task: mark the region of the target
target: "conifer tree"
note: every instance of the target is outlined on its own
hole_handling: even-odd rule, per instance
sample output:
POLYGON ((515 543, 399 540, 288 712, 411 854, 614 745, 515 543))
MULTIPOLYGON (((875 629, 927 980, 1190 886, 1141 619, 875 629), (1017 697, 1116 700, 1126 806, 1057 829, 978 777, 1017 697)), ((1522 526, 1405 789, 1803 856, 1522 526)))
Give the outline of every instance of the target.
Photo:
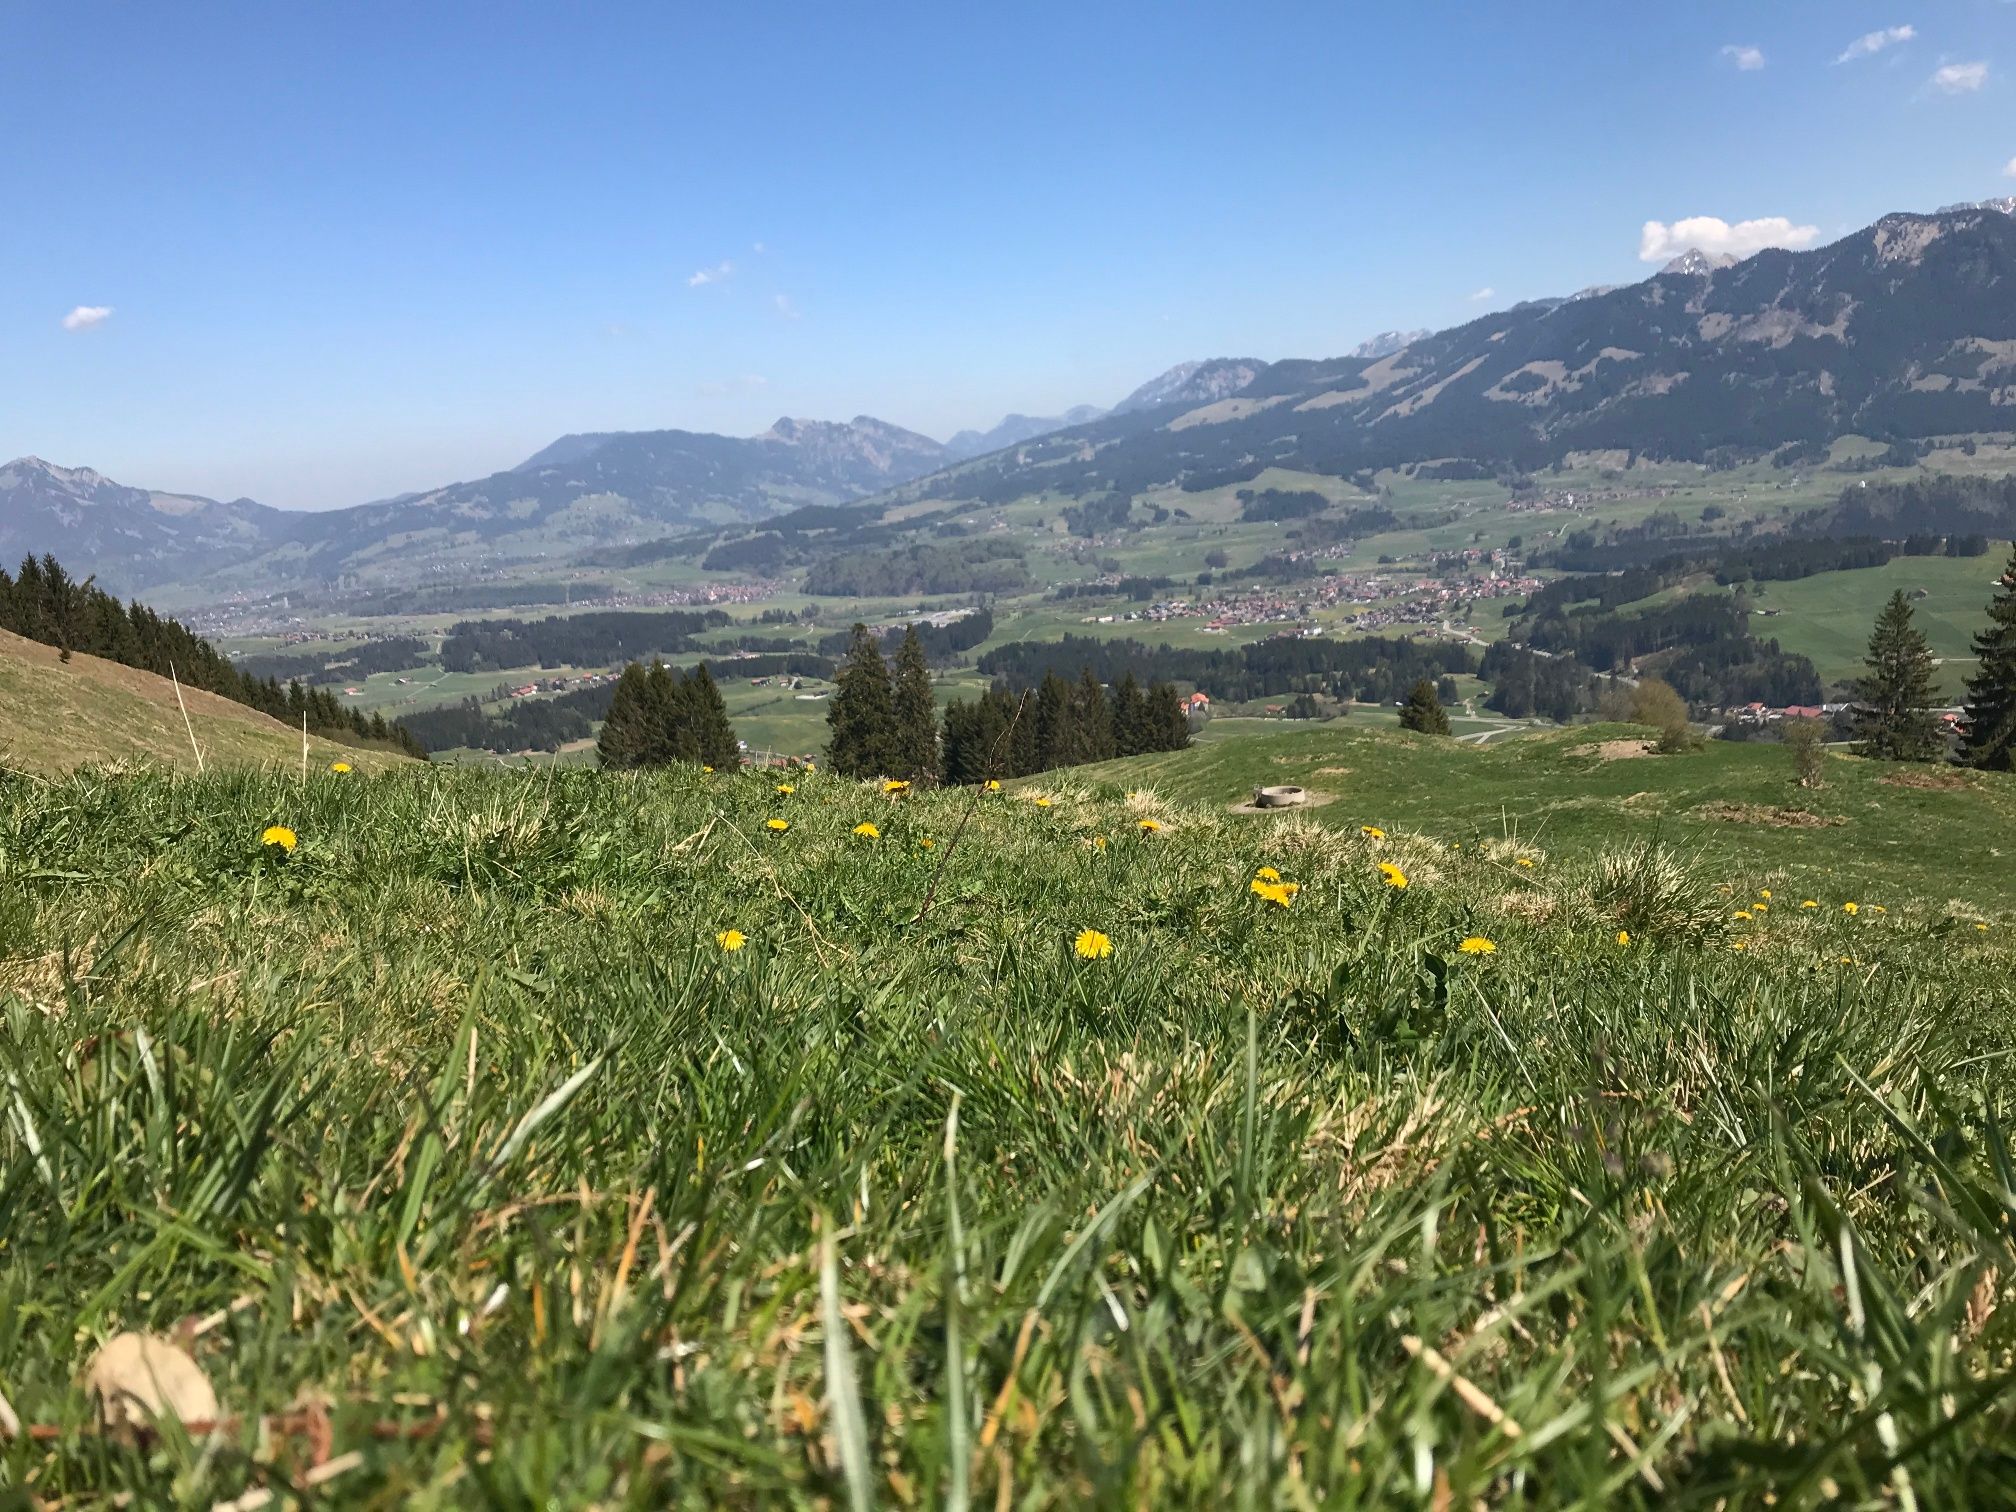
POLYGON ((1140 754, 1149 749, 1146 700, 1132 671, 1127 671, 1116 687, 1112 703, 1111 721, 1116 755, 1125 756, 1140 754))
POLYGON ((1071 689, 1053 669, 1046 673, 1036 693, 1030 713, 1034 720, 1034 771, 1045 771, 1071 764, 1073 742, 1071 689))
POLYGON ((1451 733, 1450 721, 1441 704, 1434 685, 1430 680, 1423 678, 1414 684, 1399 717, 1400 728, 1425 734, 1446 736, 1451 733))
POLYGON ((1181 698, 1173 684, 1159 683, 1151 686, 1147 699, 1150 737, 1153 743, 1145 748, 1151 750, 1185 750, 1190 744, 1188 716, 1181 698))
POLYGON ((732 769, 740 764, 740 745, 728 716, 725 704, 705 662, 700 662, 686 680, 688 711, 694 722, 695 745, 698 761, 720 770, 732 769))
POLYGON ((2011 561, 1998 581, 1997 590, 1987 609, 1989 625, 1973 639, 1972 648, 1978 660, 1976 672, 1968 679, 1965 733, 1961 754, 1963 763, 1980 769, 2006 772, 2016 768, 2016 552, 2012 552, 2011 561))
POLYGON ((651 742, 651 693, 648 676, 640 665, 634 662, 626 666, 619 678, 597 742, 598 755, 603 768, 615 770, 629 769, 643 765, 651 742))
POLYGON ((1914 625, 1910 600, 1898 589, 1879 613, 1865 660, 1870 673, 1857 684, 1861 707, 1857 711, 1858 754, 1889 760, 1926 761, 1939 756, 1943 743, 1930 709, 1934 699, 1934 664, 1928 641, 1914 625))
POLYGON ((863 623, 854 625, 848 650, 826 718, 829 726, 828 763, 841 776, 870 777, 887 773, 894 766, 894 697, 889 670, 875 639, 863 623))
POLYGON ((889 775, 920 783, 936 782, 940 767, 935 697, 925 654, 914 625, 907 626, 895 658, 893 685, 893 757, 889 775))
POLYGON ((1111 715, 1102 685, 1089 665, 1082 669, 1079 681, 1071 690, 1068 747, 1068 764, 1084 764, 1110 759, 1115 753, 1111 715))

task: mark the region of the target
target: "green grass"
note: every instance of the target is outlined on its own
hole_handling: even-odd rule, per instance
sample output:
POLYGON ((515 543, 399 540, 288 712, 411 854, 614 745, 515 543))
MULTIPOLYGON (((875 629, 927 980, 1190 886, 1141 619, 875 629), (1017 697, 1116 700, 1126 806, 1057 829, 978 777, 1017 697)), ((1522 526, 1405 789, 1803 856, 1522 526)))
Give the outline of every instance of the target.
POLYGON ((325 1402, 331 1451, 361 1458, 318 1495, 353 1506, 1091 1505, 2006 1505, 2016 1322, 2007 1059, 2016 1044, 2008 938, 1898 884, 1887 914, 1783 910, 1734 921, 1726 874, 1635 847, 1545 854, 1358 834, 1355 813, 1253 820, 1118 792, 1121 782, 1177 780, 1174 763, 1026 795, 884 795, 821 775, 780 796, 767 776, 412 769, 370 779, 0 778, 0 1391, 52 1437, 0 1448, 0 1483, 43 1504, 206 1505, 263 1486, 291 1505, 312 1460, 304 1439, 254 1428, 127 1449, 89 1434, 77 1377, 92 1347, 119 1329, 193 1326, 191 1350, 236 1415, 325 1402), (1285 909, 1247 891, 1262 864, 1302 885, 1285 909), (291 856, 258 844, 276 820, 302 836, 291 856), (1110 958, 1074 957, 1084 928, 1110 936, 1110 958))
POLYGON ((1938 768, 1896 766, 1833 753, 1820 791, 1799 789, 1783 746, 1715 741, 1678 755, 1603 759, 1596 749, 1607 742, 1640 743, 1650 732, 1623 726, 1585 726, 1472 744, 1360 727, 1358 713, 1312 729, 1290 722, 1214 721, 1193 749, 1082 769, 1085 780, 1150 788, 1173 799, 1221 806, 1244 801, 1254 786, 1295 783, 1335 799, 1314 813, 1324 822, 1349 829, 1360 823, 1413 828, 1451 840, 1522 838, 1541 853, 1589 854, 1625 839, 1678 845, 1739 887, 1777 879, 1779 886, 1827 899, 1885 901, 1897 895, 1956 900, 1974 907, 2016 911, 2016 778, 1938 768), (1785 824, 1786 810, 1818 817, 1819 825, 1785 824), (1896 785, 1900 779, 1953 784, 1934 788, 1896 785))
POLYGON ((1926 595, 1913 600, 1915 624, 1930 640, 1935 656, 1942 658, 1939 686, 1948 697, 1962 697, 1966 677, 1975 671, 1970 642, 1987 623, 1987 610, 1997 576, 2008 559, 2008 544, 1997 542, 1985 558, 1899 557, 1880 567, 1819 574, 1802 580, 1760 584, 1753 591, 1757 608, 1780 612, 1752 619, 1753 633, 1777 639, 1786 650, 1809 656, 1827 681, 1846 680, 1863 675, 1868 642, 1878 610, 1894 591, 1926 595))

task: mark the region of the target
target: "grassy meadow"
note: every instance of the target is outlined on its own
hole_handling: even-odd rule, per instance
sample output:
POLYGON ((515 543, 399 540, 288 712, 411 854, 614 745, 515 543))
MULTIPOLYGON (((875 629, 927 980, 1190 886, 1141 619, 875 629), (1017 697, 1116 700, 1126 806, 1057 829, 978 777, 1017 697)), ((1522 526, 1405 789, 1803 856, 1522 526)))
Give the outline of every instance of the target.
POLYGON ((2009 1154, 2016 996, 2009 929, 1899 875, 1882 895, 1801 897, 1769 852, 1744 869, 1622 829, 1569 845, 1349 792, 1320 812, 1251 818, 1174 797, 1176 771, 1148 764, 999 793, 894 794, 820 775, 540 771, 0 777, 0 1392, 38 1433, 0 1446, 0 1484, 23 1505, 573 1506, 2008 1506, 2016 1415, 2016 1175, 2009 1154), (78 1377, 90 1349, 123 1328, 184 1338, 232 1420, 205 1440, 169 1431, 128 1446, 92 1433, 78 1377))

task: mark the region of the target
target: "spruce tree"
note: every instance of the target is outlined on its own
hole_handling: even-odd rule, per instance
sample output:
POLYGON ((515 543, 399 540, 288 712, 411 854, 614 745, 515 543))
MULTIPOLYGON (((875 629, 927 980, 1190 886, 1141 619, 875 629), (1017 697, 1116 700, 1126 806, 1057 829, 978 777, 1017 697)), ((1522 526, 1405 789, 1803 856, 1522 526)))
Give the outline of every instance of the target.
POLYGON ((1034 719, 1034 771, 1046 771, 1071 764, 1073 744, 1071 688, 1053 670, 1047 672, 1036 693, 1032 708, 1023 717, 1034 719))
POLYGON ((2012 552, 2011 561, 1998 581, 1997 590, 1987 609, 1989 624, 1971 644, 1978 661, 1976 673, 1968 679, 1965 735, 1960 758, 1965 764, 1981 769, 2007 772, 2016 769, 2016 552, 2012 552))
POLYGON ((889 670, 875 639, 863 623, 854 625, 848 650, 826 718, 829 726, 828 763, 838 775, 853 777, 871 777, 887 773, 894 766, 894 698, 889 670))
POLYGON ((1450 721, 1441 704, 1434 685, 1430 680, 1423 678, 1415 683, 1401 712, 1399 722, 1403 729, 1425 734, 1446 736, 1451 733, 1450 721))
POLYGON ((687 692, 682 679, 662 662, 655 661, 646 676, 646 740, 640 766, 665 766, 676 760, 698 761, 698 746, 692 734, 687 692))
POLYGON ((721 770, 732 769, 740 764, 740 748, 723 700, 705 662, 700 662, 687 679, 687 707, 694 724, 694 742, 699 762, 721 770))
POLYGON ((1158 751, 1186 749, 1190 743, 1188 718, 1184 703, 1173 684, 1159 683, 1151 686, 1147 695, 1149 739, 1153 742, 1145 749, 1158 751))
POLYGON ((635 768, 643 764, 650 737, 650 693, 648 677, 640 665, 634 662, 626 666, 619 678, 597 742, 598 756, 603 767, 616 770, 635 768))
POLYGON ((1119 756, 1133 756, 1148 750, 1147 707, 1145 698, 1133 673, 1126 672, 1115 689, 1111 707, 1111 720, 1115 751, 1119 756))
POLYGON ((890 775, 914 782, 935 782, 939 776, 940 760, 937 735, 936 704, 925 654, 914 625, 907 626, 896 656, 893 683, 893 759, 890 775))
POLYGON ((1070 744, 1072 765, 1108 760, 1116 754, 1111 715, 1102 685, 1088 664, 1082 669, 1081 678, 1071 694, 1071 717, 1070 744))
POLYGON ((1934 664, 1928 641, 1915 626, 1909 599, 1898 589, 1878 614, 1866 659, 1869 674, 1858 683, 1858 754, 1887 760, 1926 761, 1939 756, 1943 743, 1930 709, 1934 699, 1934 664))

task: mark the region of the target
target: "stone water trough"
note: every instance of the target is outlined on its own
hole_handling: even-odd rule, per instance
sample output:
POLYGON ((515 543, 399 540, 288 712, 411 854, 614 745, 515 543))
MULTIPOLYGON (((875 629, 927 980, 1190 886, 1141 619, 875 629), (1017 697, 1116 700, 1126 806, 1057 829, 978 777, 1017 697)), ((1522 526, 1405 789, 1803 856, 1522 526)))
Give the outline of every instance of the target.
POLYGON ((1272 809, 1302 806, 1308 802, 1309 794, 1301 786, 1282 785, 1278 786, 1260 786, 1253 789, 1252 806, 1257 809, 1272 809))

